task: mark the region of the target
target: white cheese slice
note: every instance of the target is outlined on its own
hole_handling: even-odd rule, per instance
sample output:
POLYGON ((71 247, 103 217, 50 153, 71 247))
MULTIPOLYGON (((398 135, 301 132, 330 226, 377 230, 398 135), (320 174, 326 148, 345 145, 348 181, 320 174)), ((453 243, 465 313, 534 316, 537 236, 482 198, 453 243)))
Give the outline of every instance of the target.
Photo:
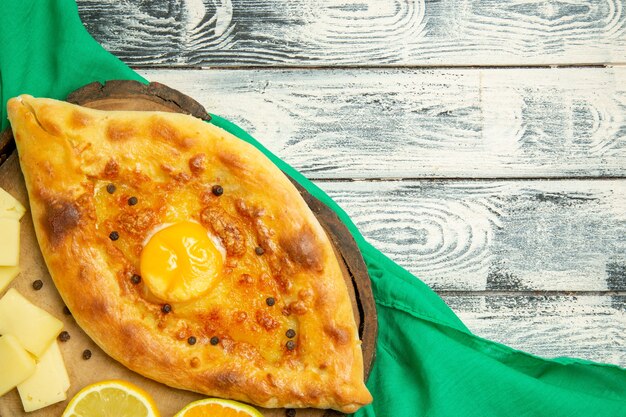
POLYGON ((38 358, 45 352, 63 328, 63 323, 42 309, 34 305, 21 295, 12 287, 0 300, 0 334, 10 334, 16 337, 24 348, 38 358))
POLYGON ((18 220, 23 216, 25 212, 25 208, 13 197, 6 191, 0 187, 0 218, 10 218, 18 220))
POLYGON ((20 270, 18 266, 0 266, 0 292, 1 294, 18 274, 19 274, 20 270))
POLYGON ((20 225, 19 220, 12 218, 0 218, 0 266, 14 266, 18 265, 19 259, 20 225))
POLYGON ((9 334, 0 335, 0 397, 25 380, 33 374, 36 368, 35 361, 21 345, 15 337, 9 334))
POLYGON ((34 374, 24 381, 16 386, 17 387, 25 412, 29 412, 37 410, 64 400, 67 398, 67 391, 70 385, 69 377, 57 342, 55 341, 40 358, 36 366, 34 374))

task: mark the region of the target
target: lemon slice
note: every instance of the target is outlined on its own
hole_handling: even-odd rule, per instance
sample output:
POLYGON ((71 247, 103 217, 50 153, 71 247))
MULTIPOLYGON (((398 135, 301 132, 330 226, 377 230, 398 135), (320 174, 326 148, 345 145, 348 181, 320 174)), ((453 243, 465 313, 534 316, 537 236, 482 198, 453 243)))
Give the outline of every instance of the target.
POLYGON ((207 416, 216 417, 263 417, 263 415, 256 409, 248 405, 234 401, 215 398, 208 398, 190 403, 177 413, 174 417, 203 417, 207 416))
POLYGON ((85 387, 74 396, 61 417, 159 417, 159 413, 153 400, 147 392, 140 388, 128 382, 119 380, 109 380, 96 383, 85 387))

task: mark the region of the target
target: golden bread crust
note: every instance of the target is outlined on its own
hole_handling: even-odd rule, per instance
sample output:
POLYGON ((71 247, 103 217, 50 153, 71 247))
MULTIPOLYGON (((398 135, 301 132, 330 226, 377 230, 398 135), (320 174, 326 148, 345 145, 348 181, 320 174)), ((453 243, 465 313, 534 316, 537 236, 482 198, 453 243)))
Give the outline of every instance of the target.
POLYGON ((186 115, 154 112, 98 111, 53 100, 22 96, 8 101, 9 114, 28 191, 38 240, 53 281, 80 326, 104 351, 130 369, 170 386, 243 401, 266 407, 318 407, 353 412, 372 399, 363 382, 362 352, 348 292, 330 241, 309 208, 289 180, 257 149, 215 126, 186 115), (163 312, 164 301, 154 296, 143 283, 133 283, 132 275, 140 275, 139 259, 144 243, 156 227, 191 219, 199 223, 219 239, 226 252, 224 268, 207 293, 193 300, 171 303, 170 313, 163 312), (219 183, 224 194, 216 196, 211 188, 219 183), (296 337, 287 338, 286 330, 295 329, 296 337), (295 341, 295 349, 286 348, 288 340, 295 341), (120 236, 116 241, 108 237, 112 231, 120 236), (115 192, 106 191, 108 184, 115 184, 115 192), (136 197, 137 204, 127 204, 130 197, 136 197), (266 300, 270 297, 276 301, 271 307, 266 300), (187 343, 193 335, 196 344, 187 343))

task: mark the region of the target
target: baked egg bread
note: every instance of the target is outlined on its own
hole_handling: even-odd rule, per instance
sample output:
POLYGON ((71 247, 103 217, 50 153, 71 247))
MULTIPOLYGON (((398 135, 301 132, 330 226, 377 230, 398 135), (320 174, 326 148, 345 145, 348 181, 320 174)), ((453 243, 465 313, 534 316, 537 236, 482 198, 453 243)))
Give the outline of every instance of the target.
POLYGON ((373 400, 363 382, 363 358, 349 295, 336 255, 325 232, 289 179, 254 147, 215 126, 186 115, 172 113, 94 110, 50 99, 37 99, 26 95, 9 100, 8 111, 27 188, 38 242, 54 283, 81 328, 111 357, 138 373, 168 385, 209 395, 245 401, 264 407, 317 407, 352 412, 373 400))

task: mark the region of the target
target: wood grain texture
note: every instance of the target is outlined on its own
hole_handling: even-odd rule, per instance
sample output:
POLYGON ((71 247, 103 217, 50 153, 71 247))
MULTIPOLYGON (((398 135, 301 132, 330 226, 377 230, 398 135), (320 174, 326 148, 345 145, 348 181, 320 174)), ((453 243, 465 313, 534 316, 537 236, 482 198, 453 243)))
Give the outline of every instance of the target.
POLYGON ((317 182, 351 217, 364 236, 376 247, 436 290, 511 291, 626 291, 626 180, 478 181, 446 181, 317 182))
POLYGON ((148 84, 144 84, 137 81, 125 80, 111 80, 103 84, 97 81, 86 85, 72 92, 67 96, 66 101, 76 104, 96 109, 108 110, 115 109, 147 111, 157 111, 172 112, 188 114, 205 121, 210 121, 211 118, 202 105, 190 97, 185 95, 180 92, 160 83, 152 82, 148 84))
POLYGON ((444 297, 445 300, 459 316, 472 332, 478 335, 542 357, 552 357, 567 356, 614 364, 626 367, 626 339, 623 335, 626 331, 626 296, 504 296, 486 295, 484 296, 462 296, 444 297))
POLYGON ((150 80, 162 82, 195 98, 210 112, 224 116, 250 132, 272 151, 311 178, 373 178, 384 177, 411 178, 434 177, 453 178, 554 177, 625 176, 626 169, 626 68, 566 69, 360 70, 147 70, 140 73, 150 80))
POLYGON ((242 0, 166 0, 137 2, 110 0, 78 0, 79 12, 87 28, 104 47, 131 65, 166 66, 225 66, 271 65, 310 66, 341 65, 361 66, 378 65, 428 66, 596 64, 626 62, 626 11, 622 0, 545 1, 525 0, 507 2, 478 0, 433 1, 417 0, 275 0, 262 1, 242 0))

